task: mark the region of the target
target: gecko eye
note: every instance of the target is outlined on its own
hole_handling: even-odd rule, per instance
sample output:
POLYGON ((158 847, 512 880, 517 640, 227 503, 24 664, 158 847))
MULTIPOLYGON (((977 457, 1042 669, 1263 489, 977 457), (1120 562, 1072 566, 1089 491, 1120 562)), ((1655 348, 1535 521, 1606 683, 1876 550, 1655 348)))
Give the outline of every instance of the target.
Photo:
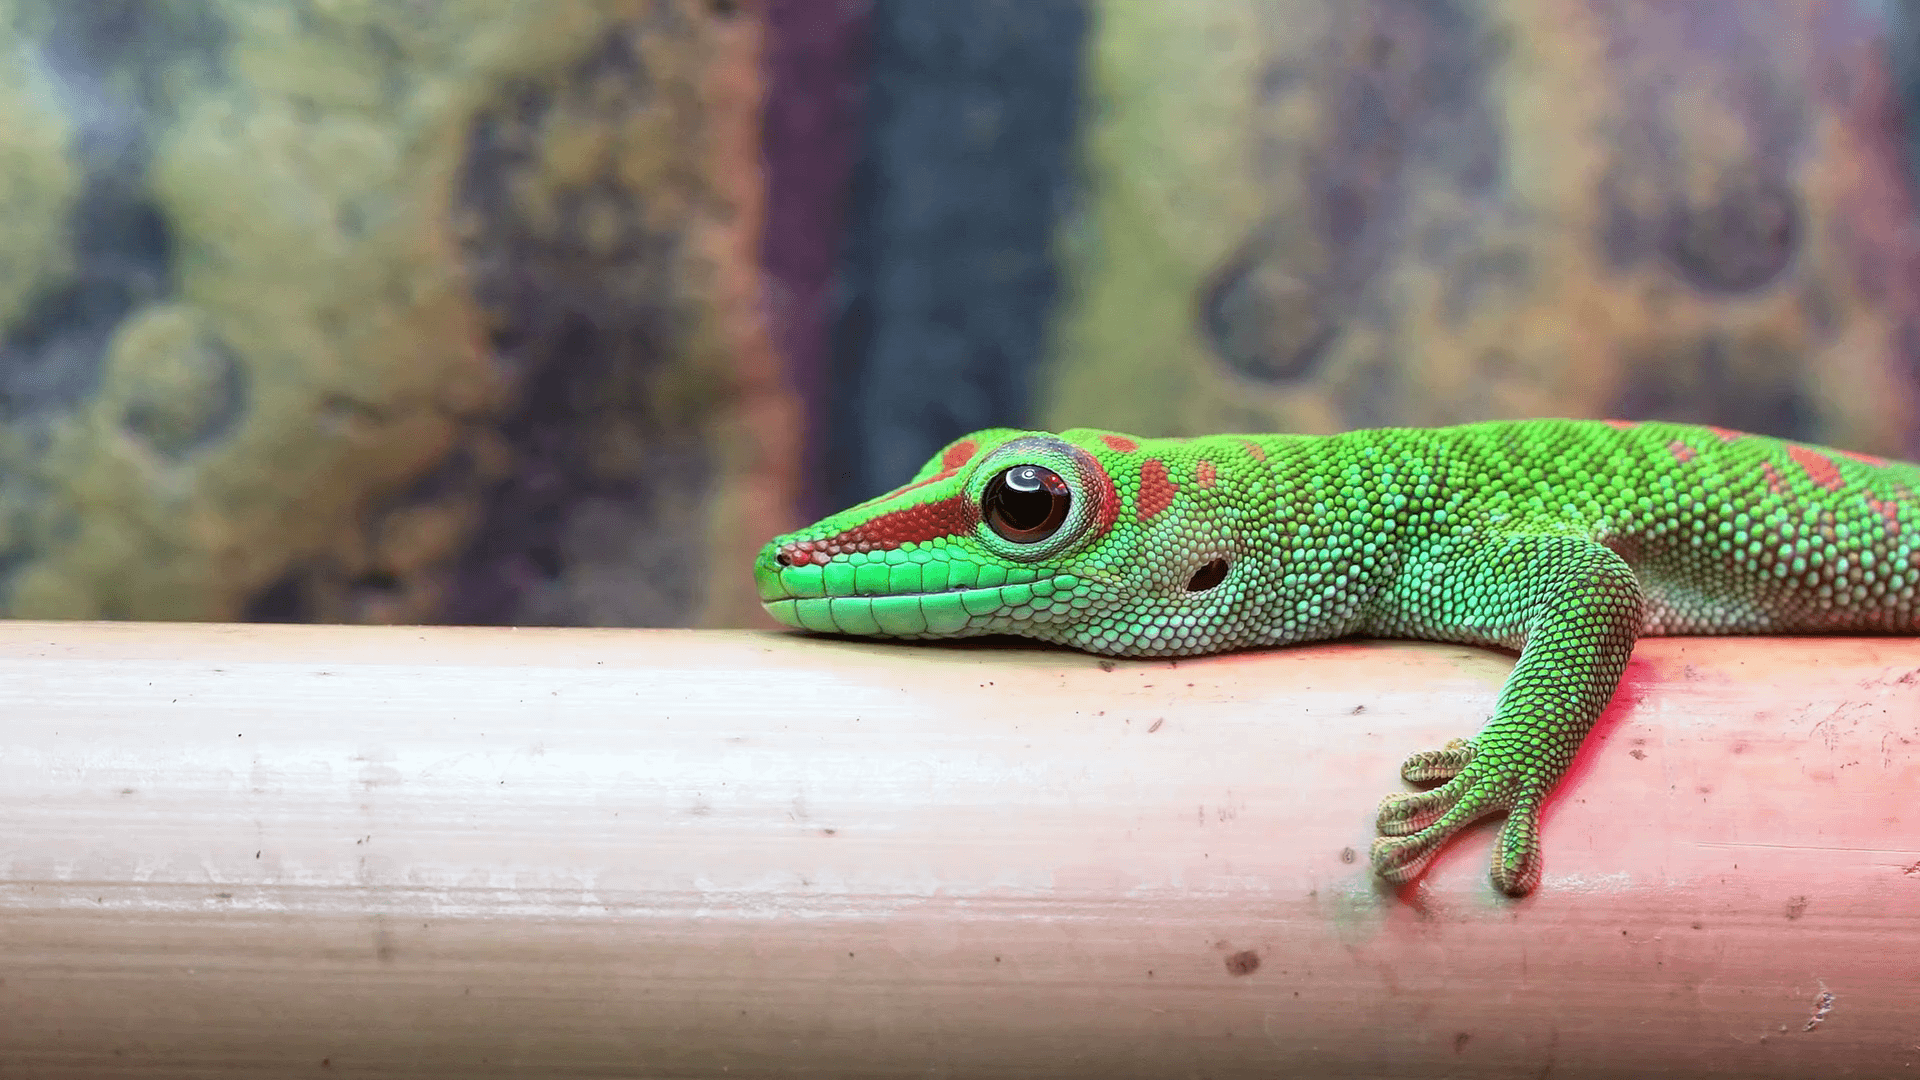
POLYGON ((1071 492, 1065 481, 1056 473, 1040 466, 1020 465, 1003 471, 988 482, 981 500, 982 517, 997 535, 1013 543, 1028 544, 1041 542, 1056 532, 1066 517, 1071 503, 1071 492))

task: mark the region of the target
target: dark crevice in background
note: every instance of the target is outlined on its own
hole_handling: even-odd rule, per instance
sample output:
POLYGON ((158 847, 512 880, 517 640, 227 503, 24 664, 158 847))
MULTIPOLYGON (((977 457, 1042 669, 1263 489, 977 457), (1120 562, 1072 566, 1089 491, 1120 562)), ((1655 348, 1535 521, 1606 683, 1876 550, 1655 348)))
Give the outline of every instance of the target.
POLYGON ((1040 364, 1058 288, 1052 243, 1071 194, 1089 14, 1082 0, 874 0, 869 18, 865 120, 848 208, 830 365, 823 386, 830 388, 818 459, 824 463, 819 502, 842 507, 898 485, 951 438, 975 428, 1030 423, 1032 376, 1040 364))
POLYGON ((861 107, 866 78, 870 0, 769 0, 766 6, 765 103, 760 126, 766 205, 760 255, 770 328, 790 386, 804 407, 806 439, 801 466, 800 514, 810 520, 836 508, 822 479, 834 393, 829 358, 836 286, 849 199, 848 181, 861 140, 861 107))
POLYGON ((528 83, 507 90, 498 106, 482 111, 472 124, 459 192, 460 213, 471 226, 463 242, 475 296, 491 318, 491 349, 513 380, 513 405, 497 426, 515 461, 513 474, 490 491, 471 547, 462 554, 442 619, 472 625, 607 619, 566 605, 567 576, 585 561, 621 559, 620 545, 630 541, 646 551, 622 572, 651 583, 651 607, 623 612, 611 620, 640 625, 685 625, 701 593, 703 556, 687 533, 698 492, 711 481, 712 467, 694 417, 661 400, 653 381, 675 357, 687 315, 674 305, 671 282, 682 257, 679 233, 650 223, 644 199, 617 174, 617 156, 610 155, 599 174, 557 183, 543 171, 544 133, 554 122, 596 123, 616 132, 630 111, 649 107, 659 90, 629 27, 614 31, 556 87, 528 83), (517 192, 544 180, 552 213, 536 213, 517 192), (612 523, 596 529, 583 526, 583 513, 612 523))
POLYGON ((305 623, 313 620, 313 606, 305 588, 306 575, 303 569, 297 568, 287 572, 274 582, 254 595, 245 607, 240 617, 242 622, 275 623, 305 623))

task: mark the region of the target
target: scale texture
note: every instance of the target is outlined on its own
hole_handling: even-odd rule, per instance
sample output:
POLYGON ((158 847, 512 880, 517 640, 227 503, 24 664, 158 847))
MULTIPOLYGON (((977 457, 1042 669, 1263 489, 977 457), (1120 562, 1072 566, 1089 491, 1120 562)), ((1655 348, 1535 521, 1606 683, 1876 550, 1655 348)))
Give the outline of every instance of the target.
POLYGON ((769 543, 755 571, 765 608, 786 625, 818 632, 920 639, 1007 632, 1114 656, 1179 656, 1361 635, 1471 643, 1520 651, 1493 716, 1480 734, 1407 759, 1402 776, 1439 786, 1384 799, 1371 858, 1377 872, 1394 883, 1414 878, 1446 839, 1479 817, 1506 813, 1492 868, 1495 886, 1515 896, 1532 890, 1541 875, 1537 812, 1613 693, 1639 635, 1915 631, 1920 559, 1920 466, 1720 429, 1664 423, 1534 420, 1434 429, 1373 429, 1333 436, 1243 435, 1154 440, 1083 428, 1055 434, 992 428, 951 443, 907 485, 769 543))

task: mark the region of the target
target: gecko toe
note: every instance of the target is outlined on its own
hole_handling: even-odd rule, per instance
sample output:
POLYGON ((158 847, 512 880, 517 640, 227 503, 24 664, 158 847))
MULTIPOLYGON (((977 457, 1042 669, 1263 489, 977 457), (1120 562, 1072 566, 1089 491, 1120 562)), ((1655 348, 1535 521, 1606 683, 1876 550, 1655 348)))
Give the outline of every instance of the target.
POLYGON ((1459 801, 1461 786, 1450 783, 1429 791, 1413 793, 1405 792, 1390 794, 1383 798, 1379 806, 1376 821, 1376 829, 1381 836, 1408 836, 1426 829, 1448 812, 1459 801))
POLYGON ((1446 842, 1472 822, 1498 810, 1499 806, 1462 798, 1455 801, 1435 820, 1409 835, 1392 835, 1384 826, 1370 848, 1370 861, 1377 875, 1394 884, 1403 884, 1417 876, 1446 842))
POLYGON ((1473 741, 1466 739, 1453 739, 1440 750, 1415 753, 1406 759, 1401 768, 1401 775, 1406 781, 1416 783, 1451 780, 1472 762, 1477 752, 1477 747, 1473 741))
POLYGON ((1375 873, 1384 880, 1395 885, 1402 885, 1412 880, 1422 872, 1438 850, 1440 841, 1421 834, 1409 837, 1378 837, 1373 841, 1370 851, 1370 863, 1375 873))
POLYGON ((1518 897, 1530 893, 1539 883, 1542 871, 1541 848, 1538 836, 1538 801, 1522 797, 1509 811, 1493 850, 1491 877, 1494 886, 1509 896, 1518 897))

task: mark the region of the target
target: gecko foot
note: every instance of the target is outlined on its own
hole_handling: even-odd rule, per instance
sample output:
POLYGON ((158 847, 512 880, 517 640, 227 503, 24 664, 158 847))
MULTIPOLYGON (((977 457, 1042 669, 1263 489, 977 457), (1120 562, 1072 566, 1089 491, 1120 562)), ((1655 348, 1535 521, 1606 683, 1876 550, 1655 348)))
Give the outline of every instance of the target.
POLYGON ((1378 838, 1372 844, 1369 858, 1376 873, 1393 884, 1404 884, 1418 875, 1446 841, 1475 820, 1504 811, 1507 816, 1493 849, 1492 883, 1507 895, 1518 896, 1531 892, 1541 877, 1537 819, 1542 792, 1488 758, 1477 758, 1473 743, 1458 740, 1443 750, 1413 755, 1402 768, 1407 779, 1449 777, 1444 784, 1427 792, 1391 794, 1382 800, 1377 819, 1378 838))

